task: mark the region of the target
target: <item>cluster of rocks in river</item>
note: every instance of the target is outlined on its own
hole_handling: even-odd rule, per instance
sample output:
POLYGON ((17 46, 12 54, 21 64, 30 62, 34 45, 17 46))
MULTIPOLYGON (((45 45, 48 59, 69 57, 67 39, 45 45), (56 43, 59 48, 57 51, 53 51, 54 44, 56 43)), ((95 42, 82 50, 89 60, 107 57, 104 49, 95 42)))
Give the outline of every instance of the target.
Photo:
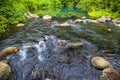
POLYGON ((102 16, 102 17, 95 20, 89 19, 85 18, 87 17, 83 17, 80 19, 76 19, 75 22, 89 23, 98 23, 96 24, 100 23, 103 23, 110 22, 114 25, 112 26, 120 27, 120 18, 117 18, 112 20, 112 18, 108 16, 102 16))
MULTIPOLYGON (((102 16, 102 17, 95 20, 89 19, 88 19, 84 16, 82 17, 80 18, 82 19, 77 19, 73 22, 79 23, 77 22, 81 22, 85 24, 88 23, 96 23, 94 24, 98 23, 97 24, 101 23, 110 22, 114 25, 112 26, 120 27, 120 18, 117 18, 112 20, 112 18, 108 16, 102 16)), ((24 14, 25 18, 29 19, 40 18, 39 16, 30 12, 28 12, 24 14)), ((48 15, 46 15, 42 17, 43 20, 48 22, 52 20, 52 16, 48 15)), ((71 25, 67 22, 64 23, 55 25, 58 26, 69 26, 71 25)), ((20 27, 25 26, 25 24, 21 23, 20 23, 15 26, 20 27)))
MULTIPOLYGON (((12 72, 11 68, 9 64, 9 61, 7 60, 3 60, 1 61, 0 62, 0 80, 12 80, 12 72)), ((4 49, 0 52, 0 58, 3 58, 11 54, 18 52, 19 49, 16 47, 8 47, 4 49)))
POLYGON ((119 72, 118 72, 114 69, 113 68, 113 67, 109 62, 104 59, 105 58, 99 57, 98 56, 96 57, 91 58, 91 63, 95 68, 103 70, 101 76, 100 75, 100 80, 120 80, 120 76, 119 72))
MULTIPOLYGON (((94 56, 96 57, 92 57, 90 61, 90 62, 92 65, 93 66, 97 69, 102 70, 101 77, 100 75, 100 80, 120 80, 120 76, 119 72, 117 72, 109 62, 103 58, 98 56, 94 56)), ((12 72, 10 65, 8 63, 10 62, 7 60, 4 60, 0 61, 0 80, 12 80, 13 75, 12 72)), ((4 49, 0 52, 0 58, 2 58, 14 53, 18 52, 19 49, 16 47, 8 47, 4 49)), ((79 41, 77 42, 75 42, 67 43, 66 40, 62 40, 60 41, 64 44, 62 45, 68 45, 68 47, 78 47, 84 45, 84 43, 79 41)), ((62 62, 60 61, 64 62, 68 61, 66 57, 60 55, 59 57, 58 55, 59 59, 58 57, 58 62, 62 62)))
MULTIPOLYGON (((24 13, 24 17, 29 20, 30 19, 39 18, 39 16, 28 11, 29 12, 24 13)), ((20 27, 22 27, 26 25, 24 23, 20 23, 15 26, 20 27)))

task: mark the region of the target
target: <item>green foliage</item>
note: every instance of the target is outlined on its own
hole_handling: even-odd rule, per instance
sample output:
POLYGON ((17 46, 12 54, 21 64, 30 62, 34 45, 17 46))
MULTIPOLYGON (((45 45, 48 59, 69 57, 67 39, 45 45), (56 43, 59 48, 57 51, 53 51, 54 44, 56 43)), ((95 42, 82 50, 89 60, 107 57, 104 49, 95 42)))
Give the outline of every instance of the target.
POLYGON ((1 9, 0 10, 0 33, 5 32, 5 28, 6 29, 8 25, 12 24, 16 24, 21 21, 24 21, 25 19, 23 14, 25 13, 26 9, 26 8, 22 3, 18 3, 18 2, 14 0, 12 2, 11 0, 7 1, 6 0, 2 2, 0 2, 2 5, 0 5, 1 9))
POLYGON ((7 21, 4 17, 0 15, 0 32, 4 32, 5 28, 7 27, 6 22, 7 24, 7 21))
POLYGON ((120 1, 120 0, 115 1, 113 0, 108 1, 110 0, 81 0, 80 4, 79 8, 80 7, 85 11, 87 11, 90 16, 94 18, 97 18, 103 16, 111 16, 113 18, 119 17, 120 13, 120 3, 119 5, 120 1))
POLYGON ((96 18, 103 16, 111 16, 113 18, 119 17, 120 13, 120 0, 115 0, 117 1, 111 0, 4 0, 0 0, 0 33, 5 31, 5 29, 8 25, 15 24, 19 23, 21 21, 25 21, 24 15, 23 14, 28 11, 38 14, 40 16, 44 16, 42 15, 48 14, 52 16, 67 17, 74 16, 78 17, 82 17, 82 16, 86 15, 84 12, 88 13, 91 17, 96 18))
POLYGON ((115 18, 119 16, 119 13, 117 12, 112 12, 108 10, 108 11, 104 9, 96 10, 94 9, 96 8, 91 8, 91 10, 87 13, 89 14, 91 18, 100 18, 102 16, 111 16, 111 18, 115 18))

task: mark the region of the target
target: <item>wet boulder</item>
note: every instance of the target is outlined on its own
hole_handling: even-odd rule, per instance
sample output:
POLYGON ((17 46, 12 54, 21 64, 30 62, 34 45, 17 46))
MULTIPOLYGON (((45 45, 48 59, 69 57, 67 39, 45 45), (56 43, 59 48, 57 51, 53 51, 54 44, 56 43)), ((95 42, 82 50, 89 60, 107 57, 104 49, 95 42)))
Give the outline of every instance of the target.
POLYGON ((77 19, 73 22, 80 23, 78 22, 87 23, 96 23, 94 24, 98 23, 96 24, 100 23, 96 20, 88 19, 86 19, 82 18, 84 19, 77 19))
POLYGON ((24 25, 26 24, 21 23, 20 23, 15 26, 20 27, 26 26, 24 25))
POLYGON ((111 22, 111 18, 108 16, 102 16, 101 18, 97 19, 97 21, 102 23, 107 22, 111 22))
POLYGON ((28 19, 39 18, 39 16, 30 12, 28 12, 23 15, 28 19))
POLYGON ((78 22, 85 24, 88 22, 88 19, 77 19, 73 22, 80 23, 78 22))
POLYGON ((82 19, 76 19, 75 22, 77 23, 82 22, 82 19))
POLYGON ((1 61, 0 62, 0 80, 12 80, 12 72, 10 66, 8 64, 9 61, 5 60, 1 61))
POLYGON ((47 15, 46 15, 41 18, 46 21, 51 21, 52 17, 53 16, 47 15))
POLYGON ((94 57, 91 59, 91 63, 95 68, 100 69, 112 68, 112 65, 107 61, 103 58, 101 57, 94 57))
POLYGON ((102 75, 100 76, 100 80, 120 80, 120 74, 115 70, 111 68, 107 68, 102 71, 102 75))
POLYGON ((91 20, 92 23, 98 24, 99 22, 96 20, 91 20))
POLYGON ((120 27, 120 18, 116 18, 118 19, 113 19, 112 22, 114 25, 115 26, 120 27))
POLYGON ((18 52, 20 50, 16 47, 8 47, 4 49, 0 52, 0 58, 5 57, 11 54, 18 52))
POLYGON ((113 19, 112 22, 118 24, 120 24, 120 18, 115 18, 117 19, 113 19))
POLYGON ((67 41, 65 40, 60 40, 60 41, 62 45, 63 46, 67 45, 67 41))
POLYGON ((115 25, 113 26, 120 27, 120 24, 113 24, 115 25))
POLYGON ((67 22, 63 22, 65 23, 58 24, 55 26, 63 27, 67 27, 72 26, 67 22))

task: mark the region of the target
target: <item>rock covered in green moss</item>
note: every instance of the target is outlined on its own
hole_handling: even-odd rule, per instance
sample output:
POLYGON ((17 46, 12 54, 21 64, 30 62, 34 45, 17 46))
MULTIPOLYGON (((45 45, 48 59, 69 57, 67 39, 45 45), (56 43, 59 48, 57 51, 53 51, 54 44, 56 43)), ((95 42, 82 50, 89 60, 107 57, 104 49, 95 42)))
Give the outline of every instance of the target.
POLYGON ((70 46, 73 47, 79 47, 84 45, 84 42, 80 41, 78 41, 70 43, 70 46))
POLYGON ((101 18, 97 19, 97 21, 102 23, 107 22, 111 22, 111 17, 107 16, 102 16, 101 18))

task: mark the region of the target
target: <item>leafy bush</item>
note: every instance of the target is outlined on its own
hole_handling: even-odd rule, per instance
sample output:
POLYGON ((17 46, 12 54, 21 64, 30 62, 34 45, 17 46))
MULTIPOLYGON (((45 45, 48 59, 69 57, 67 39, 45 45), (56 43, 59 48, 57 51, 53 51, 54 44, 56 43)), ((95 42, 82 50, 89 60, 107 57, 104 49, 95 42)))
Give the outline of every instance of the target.
POLYGON ((7 19, 6 19, 2 16, 0 14, 0 33, 3 32, 5 32, 5 28, 7 27, 6 22, 7 24, 7 19))
POLYGON ((103 9, 98 10, 98 11, 94 9, 88 12, 88 13, 91 18, 100 18, 102 16, 109 16, 114 19, 115 18, 119 16, 119 14, 120 13, 116 12, 107 11, 103 9))
POLYGON ((5 28, 6 29, 8 25, 12 24, 16 24, 21 21, 25 21, 24 15, 23 15, 26 11, 27 10, 25 6, 21 3, 17 3, 16 1, 11 2, 13 1, 9 1, 7 2, 3 2, 1 3, 5 3, 0 6, 1 7, 0 12, 0 33, 5 32, 5 28))

